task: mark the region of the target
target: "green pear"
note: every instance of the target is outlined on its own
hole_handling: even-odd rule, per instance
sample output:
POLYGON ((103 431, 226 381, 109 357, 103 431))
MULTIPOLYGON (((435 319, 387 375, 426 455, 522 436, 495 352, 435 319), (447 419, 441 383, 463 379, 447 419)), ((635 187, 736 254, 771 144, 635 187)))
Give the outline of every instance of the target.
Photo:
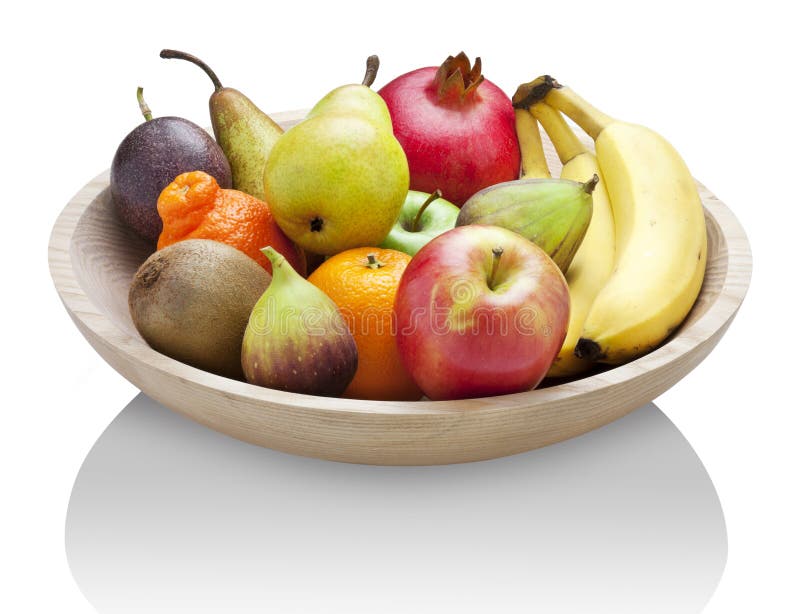
POLYGON ((377 56, 371 56, 363 84, 339 87, 321 99, 304 120, 288 130, 278 139, 267 160, 264 175, 265 195, 279 226, 292 240, 310 253, 330 255, 358 246, 377 246, 388 234, 397 218, 409 189, 409 171, 405 153, 394 135, 388 109, 383 99, 369 88, 377 68, 377 56))
POLYGON ((518 233, 544 250, 565 274, 583 240, 592 217, 593 205, 591 194, 599 181, 599 176, 595 175, 584 183, 563 179, 523 179, 500 183, 477 192, 464 203, 456 221, 456 226, 471 224, 496 225, 518 233))
POLYGON ((353 378, 357 369, 358 357, 355 341, 336 305, 324 292, 300 276, 280 253, 270 247, 261 250, 272 264, 272 281, 253 307, 242 341, 241 360, 245 378, 249 383, 285 391, 323 396, 340 396, 353 378))
POLYGON ((283 129, 248 98, 238 90, 223 86, 218 78, 208 65, 195 56, 179 51, 166 49, 161 51, 161 57, 187 60, 202 68, 210 78, 215 88, 209 100, 210 116, 215 137, 230 163, 232 174, 233 188, 247 193, 261 200, 265 200, 263 176, 266 160, 272 148, 283 133, 283 129))

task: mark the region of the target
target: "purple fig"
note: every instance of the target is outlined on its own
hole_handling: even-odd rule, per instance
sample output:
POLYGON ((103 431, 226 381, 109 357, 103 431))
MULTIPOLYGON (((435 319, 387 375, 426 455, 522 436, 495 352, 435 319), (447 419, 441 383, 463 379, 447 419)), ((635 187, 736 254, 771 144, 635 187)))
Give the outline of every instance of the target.
POLYGON ((247 381, 257 385, 293 392, 324 396, 340 396, 355 376, 358 360, 355 341, 336 305, 324 292, 300 276, 277 251, 267 246, 262 251, 272 264, 273 273, 272 282, 253 308, 242 342, 242 367, 247 381))

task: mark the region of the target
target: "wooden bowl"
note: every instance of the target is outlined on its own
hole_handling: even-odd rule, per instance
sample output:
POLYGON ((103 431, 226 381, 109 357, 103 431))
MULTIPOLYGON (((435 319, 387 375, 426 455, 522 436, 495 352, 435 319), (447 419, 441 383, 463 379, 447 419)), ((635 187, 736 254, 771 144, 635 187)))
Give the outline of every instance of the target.
MULTIPOLYGON (((107 171, 91 181, 69 202, 56 221, 49 244, 50 271, 59 295, 77 327, 102 357, 121 374, 155 400, 211 428, 248 442, 295 454, 348 462, 391 465, 416 465, 467 462, 515 454, 577 436, 619 418, 663 393, 704 359, 727 330, 746 293, 751 273, 751 256, 746 236, 731 210, 698 183, 705 210, 708 235, 708 260, 705 280, 697 302, 681 327, 660 348, 630 363, 568 382, 517 394, 456 401, 385 402, 316 397, 263 388, 211 374, 176 361, 151 349, 136 332, 128 312, 127 295, 132 277, 151 249, 121 224, 110 201, 107 171)), ((297 122, 305 113, 293 112, 276 116, 285 127, 297 122)), ((552 148, 547 147, 548 159, 556 161, 552 148)))

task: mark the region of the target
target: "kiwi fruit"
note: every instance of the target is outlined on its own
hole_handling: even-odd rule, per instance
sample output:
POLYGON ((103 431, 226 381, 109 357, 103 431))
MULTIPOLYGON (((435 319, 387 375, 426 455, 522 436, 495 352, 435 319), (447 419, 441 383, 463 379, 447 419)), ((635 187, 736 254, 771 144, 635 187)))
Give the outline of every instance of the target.
POLYGON ((251 258, 233 247, 212 240, 190 239, 173 244, 152 254, 139 268, 131 284, 128 299, 130 312, 134 325, 143 338, 153 349, 189 365, 223 376, 244 380, 241 364, 241 344, 251 311, 271 281, 271 276, 251 258))

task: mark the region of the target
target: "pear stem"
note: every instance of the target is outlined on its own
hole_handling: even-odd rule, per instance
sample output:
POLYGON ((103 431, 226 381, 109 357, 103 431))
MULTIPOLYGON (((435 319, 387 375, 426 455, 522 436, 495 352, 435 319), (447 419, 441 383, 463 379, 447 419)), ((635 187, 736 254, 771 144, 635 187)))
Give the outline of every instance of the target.
POLYGON ((200 67, 209 77, 211 79, 216 91, 223 89, 223 86, 215 73, 207 64, 195 56, 182 51, 167 49, 163 49, 160 53, 160 57, 166 59, 180 59, 188 61, 200 67))
POLYGON ((362 85, 369 87, 373 84, 376 78, 380 63, 378 55, 372 55, 367 58, 366 65, 366 70, 362 81, 362 85))
POLYGON ((420 221, 421 221, 422 215, 425 210, 431 203, 437 199, 442 197, 442 192, 437 188, 425 201, 420 207, 411 224, 410 228, 410 232, 417 232, 420 221))
POLYGON ((143 95, 143 87, 139 86, 137 89, 137 98, 140 110, 146 121, 150 121, 153 119, 151 110, 145 101, 143 95))
POLYGON ((592 194, 592 193, 599 182, 599 177, 597 174, 593 174, 592 178, 585 182, 583 186, 583 190, 588 194, 592 194))
POLYGON ((504 251, 502 247, 498 246, 492 249, 493 259, 492 267, 488 282, 490 289, 494 289, 494 281, 498 267, 500 259, 504 251))
POLYGON ((377 269, 384 266, 386 264, 377 259, 376 254, 371 253, 366 256, 368 261, 366 266, 371 269, 377 269))

